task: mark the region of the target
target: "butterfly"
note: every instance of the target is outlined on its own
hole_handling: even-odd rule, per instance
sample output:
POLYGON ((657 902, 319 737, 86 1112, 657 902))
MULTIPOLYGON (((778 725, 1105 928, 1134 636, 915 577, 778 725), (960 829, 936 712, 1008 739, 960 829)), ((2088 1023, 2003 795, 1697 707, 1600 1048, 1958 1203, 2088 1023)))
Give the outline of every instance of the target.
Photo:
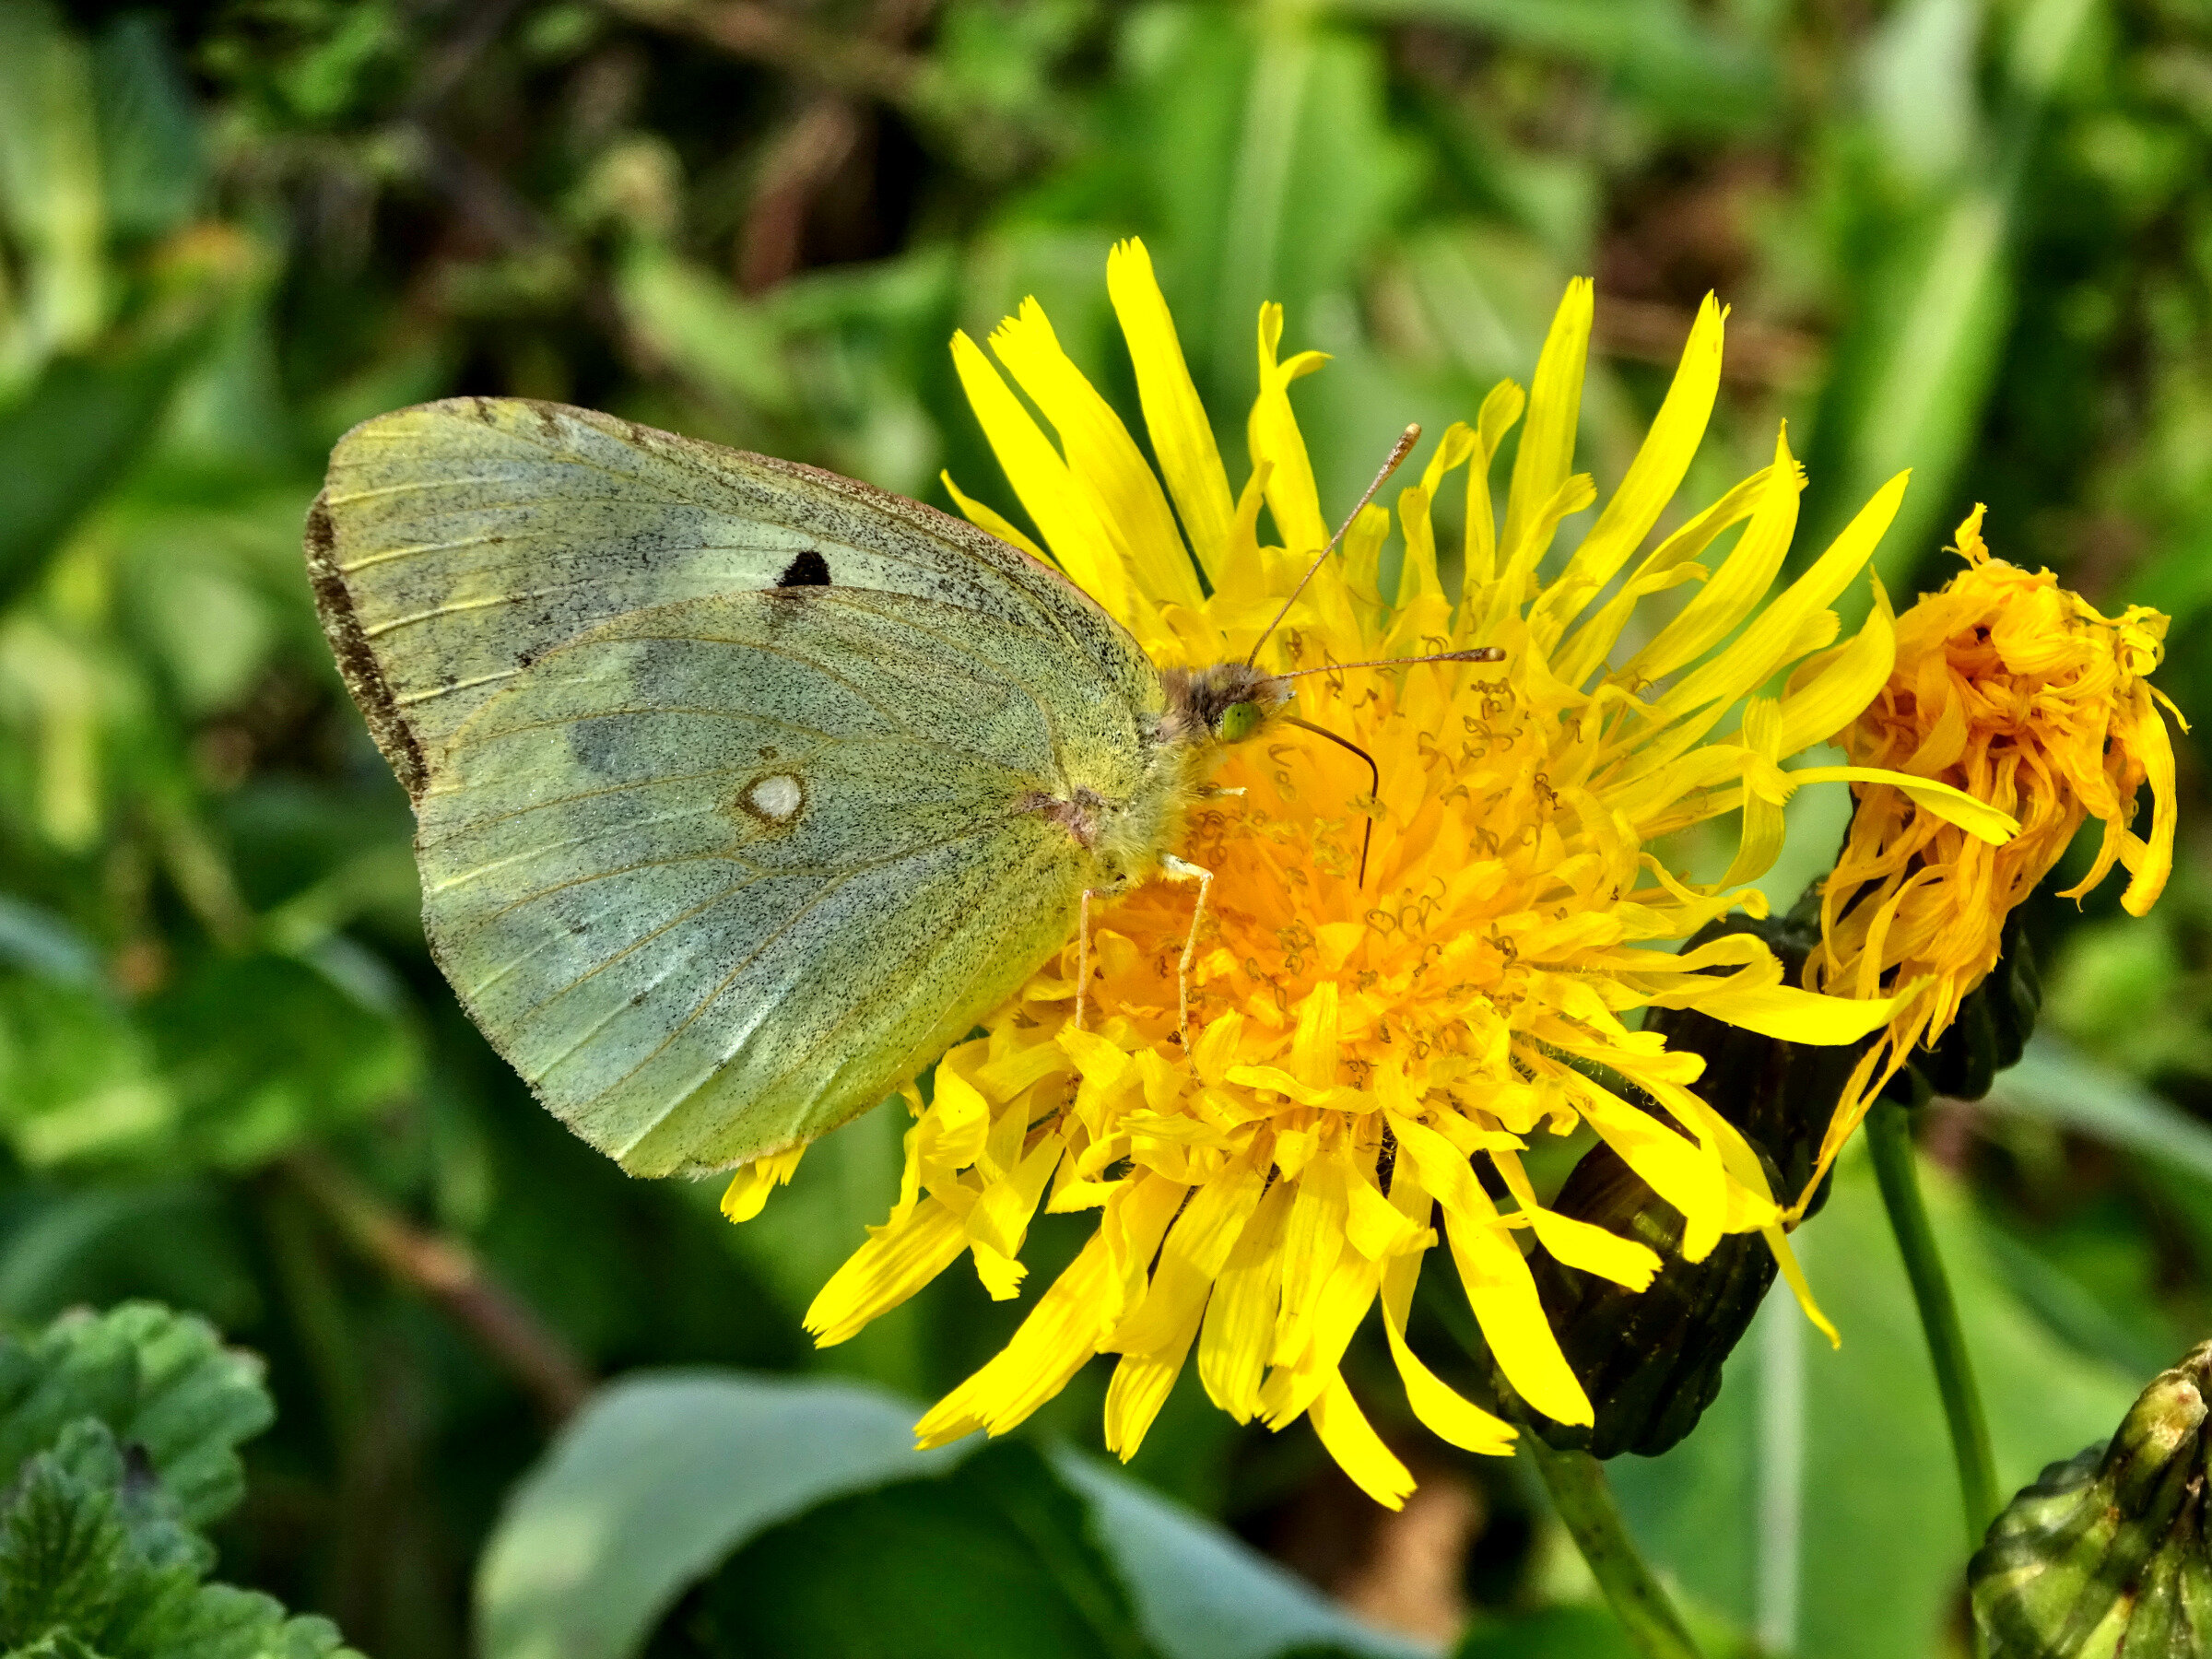
POLYGON ((1169 851, 1226 747, 1250 738, 1293 699, 1289 679, 1241 662, 1165 671, 1084 592, 1041 559, 931 508, 813 467, 700 442, 569 406, 480 396, 427 404, 370 419, 341 439, 306 524, 306 563, 341 676, 413 805, 428 944, 469 1015, 559 1121, 636 1175, 724 1170, 812 1139, 876 1103, 931 1064, 1088 924, 1089 903, 1163 872, 1208 880, 1169 851))

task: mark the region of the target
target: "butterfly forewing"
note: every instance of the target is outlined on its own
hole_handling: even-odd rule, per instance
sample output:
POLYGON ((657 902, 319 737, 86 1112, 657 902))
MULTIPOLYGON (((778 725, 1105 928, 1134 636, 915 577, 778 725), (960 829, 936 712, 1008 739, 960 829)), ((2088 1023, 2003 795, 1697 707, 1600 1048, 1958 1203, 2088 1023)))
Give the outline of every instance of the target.
POLYGON ((397 411, 357 426, 335 447, 325 488, 310 515, 307 553, 326 631, 382 747, 412 794, 423 782, 426 754, 547 650, 605 620, 647 606, 744 590, 828 585, 927 595, 1065 640, 1070 652, 1114 677, 1139 648, 1063 578, 1016 548, 929 508, 818 470, 663 433, 593 411, 512 399, 458 398, 397 411))
POLYGON ((817 1135, 878 1099, 960 1036, 1068 935, 1088 855, 1033 802, 1082 787, 1112 798, 1136 788, 1159 681, 1135 643, 1072 586, 1026 555, 924 509, 813 473, 628 428, 607 417, 496 402, 428 406, 371 423, 342 444, 309 543, 325 617, 357 695, 417 800, 427 929, 439 959, 479 1025, 559 1116, 639 1174, 722 1167, 817 1135))

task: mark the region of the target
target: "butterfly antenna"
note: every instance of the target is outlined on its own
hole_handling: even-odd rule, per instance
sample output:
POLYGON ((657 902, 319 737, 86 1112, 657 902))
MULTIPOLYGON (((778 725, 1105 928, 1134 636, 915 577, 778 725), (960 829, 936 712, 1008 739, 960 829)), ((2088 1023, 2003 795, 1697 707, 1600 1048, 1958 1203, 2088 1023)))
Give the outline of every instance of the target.
POLYGON ((1386 460, 1352 511, 1309 567, 1265 630, 1256 640, 1245 665, 1253 666, 1262 645, 1281 624, 1303 589, 1343 538, 1352 524, 1420 439, 1421 429, 1418 424, 1408 424, 1394 445, 1386 460))
POLYGON ((1274 676, 1277 679, 1288 679, 1306 676, 1359 669, 1380 668, 1433 663, 1489 663, 1502 661, 1506 653, 1500 647, 1490 646, 1450 651, 1424 655, 1343 664, 1332 663, 1274 676))
MULTIPOLYGON (((1296 716, 1288 716, 1287 723, 1323 737, 1359 757, 1369 768, 1371 781, 1371 794, 1379 797, 1380 782, 1379 767, 1370 753, 1347 738, 1296 716)), ((1363 816, 1363 830, 1358 883, 1358 887, 1363 888, 1374 820, 1371 816, 1363 816)))

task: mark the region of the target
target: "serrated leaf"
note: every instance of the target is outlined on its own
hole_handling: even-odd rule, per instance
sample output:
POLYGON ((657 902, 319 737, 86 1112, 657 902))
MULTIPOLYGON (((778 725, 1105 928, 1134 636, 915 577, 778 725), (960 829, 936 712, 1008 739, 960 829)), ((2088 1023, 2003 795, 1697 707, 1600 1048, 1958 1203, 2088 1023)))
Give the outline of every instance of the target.
POLYGON ((66 1427, 53 1448, 29 1460, 0 1515, 0 1640, 13 1652, 64 1656, 93 1653, 112 1659, 320 1659, 343 1652, 335 1628, 321 1618, 290 1618, 281 1605, 265 1595, 200 1581, 216 1558, 212 1546, 177 1520, 178 1504, 135 1447, 120 1446, 108 1425, 88 1418, 66 1427))
POLYGON ((0 1520, 0 1637, 13 1646, 44 1638, 58 1628, 97 1631, 110 1620, 120 1594, 133 1589, 127 1535, 113 1495, 67 1468, 53 1453, 42 1453, 29 1462, 0 1520))
POLYGON ((140 1446, 185 1523, 202 1525, 233 1508, 242 1490, 242 1469, 234 1448, 267 1425, 273 1414, 257 1357, 224 1347, 206 1322, 149 1303, 126 1303, 101 1315, 65 1314, 31 1342, 0 1337, 0 1480, 11 1479, 27 1457, 53 1443, 67 1423, 88 1417, 105 1424, 121 1442, 140 1446))

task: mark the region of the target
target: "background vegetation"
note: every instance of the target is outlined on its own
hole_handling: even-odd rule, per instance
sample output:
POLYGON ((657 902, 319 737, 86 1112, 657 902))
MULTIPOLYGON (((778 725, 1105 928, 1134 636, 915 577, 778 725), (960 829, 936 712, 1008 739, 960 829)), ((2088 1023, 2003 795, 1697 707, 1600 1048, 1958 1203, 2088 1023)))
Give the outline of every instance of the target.
MULTIPOLYGON (((1134 408, 1101 280, 1112 239, 1147 238, 1222 432, 1241 432, 1259 300, 1286 301, 1291 342, 1335 356, 1298 394, 1329 500, 1347 501, 1402 422, 1468 417, 1494 378, 1524 378, 1565 278, 1599 279, 1585 464, 1617 479, 1705 290, 1734 305, 1724 405, 1686 500, 1758 465, 1784 417, 1813 476, 1802 553, 1897 466, 1916 477, 1879 568, 1897 594, 1942 579, 1947 528, 1978 499, 1999 552, 2176 620, 2163 687, 2194 714, 2212 699, 2212 21, 2197 0, 208 0, 156 9, 0 0, 0 1319, 28 1334, 67 1308, 155 1297, 264 1355, 276 1426, 244 1447, 246 1489, 161 1523, 209 1527, 220 1577, 330 1618, 363 1653, 438 1659, 469 1647, 471 1579, 507 1495, 594 1379, 670 1365, 860 1379, 918 1398, 952 1384, 1001 1341, 1014 1312, 950 1279, 843 1349, 812 1352, 796 1315, 893 1188, 900 1123, 879 1114, 831 1139, 756 1224, 729 1229, 709 1187, 629 1182, 553 1124, 459 1016, 419 941, 406 806, 337 684, 301 578, 298 528, 333 439, 362 417, 453 391, 554 397, 830 466, 942 503, 937 468, 1009 504, 954 384, 945 342, 1039 295, 1075 357, 1134 408)), ((1395 1520, 1360 1500, 1303 1431, 1240 1430, 1182 1389, 1132 1473, 1229 1530, 1185 1532, 1065 1448, 1094 1446, 1102 1378, 1081 1379, 1021 1445, 952 1465, 908 1461, 877 1396, 710 1377, 643 1378, 594 1414, 488 1558, 479 1652, 622 1652, 529 1644, 587 1604, 530 1603, 534 1554, 595 1526, 651 1543, 592 1594, 627 1606, 661 1652, 1273 1653, 1302 1642, 1398 1653, 1271 1581, 1231 1532, 1379 1625, 1472 1653, 1607 1655, 1622 1650, 1519 1465, 1459 1459, 1389 1420, 1428 1484, 1395 1520), (1131 1539, 1161 1541, 1250 1598, 1210 1634, 1131 1539), (839 1624, 860 1606, 897 1614, 896 1638, 839 1624)), ((2212 888, 2202 754, 2184 747, 2183 862, 2152 919, 2043 900, 2030 921, 2050 991, 2043 1036, 1991 1101, 1933 1111, 1924 1144, 2009 1486, 2109 1432, 2139 1383, 2212 1324, 2212 888)), ((1640 1535, 1727 1650, 1893 1659, 1957 1642, 1961 1539, 1932 1382, 1866 1172, 1851 1163, 1802 1246, 1846 1347, 1832 1355, 1783 1306, 1763 1312, 1704 1429, 1667 1459, 1613 1469, 1640 1535)), ((38 1475, 129 1484, 112 1411, 38 1475)), ((1824 863, 1843 804, 1807 796, 1782 898, 1824 863)), ((0 1353, 0 1408, 45 1373, 0 1353)), ((53 1426, 0 1443, 7 1478, 53 1426)), ((93 1339, 60 1325, 39 1365, 93 1339)))

